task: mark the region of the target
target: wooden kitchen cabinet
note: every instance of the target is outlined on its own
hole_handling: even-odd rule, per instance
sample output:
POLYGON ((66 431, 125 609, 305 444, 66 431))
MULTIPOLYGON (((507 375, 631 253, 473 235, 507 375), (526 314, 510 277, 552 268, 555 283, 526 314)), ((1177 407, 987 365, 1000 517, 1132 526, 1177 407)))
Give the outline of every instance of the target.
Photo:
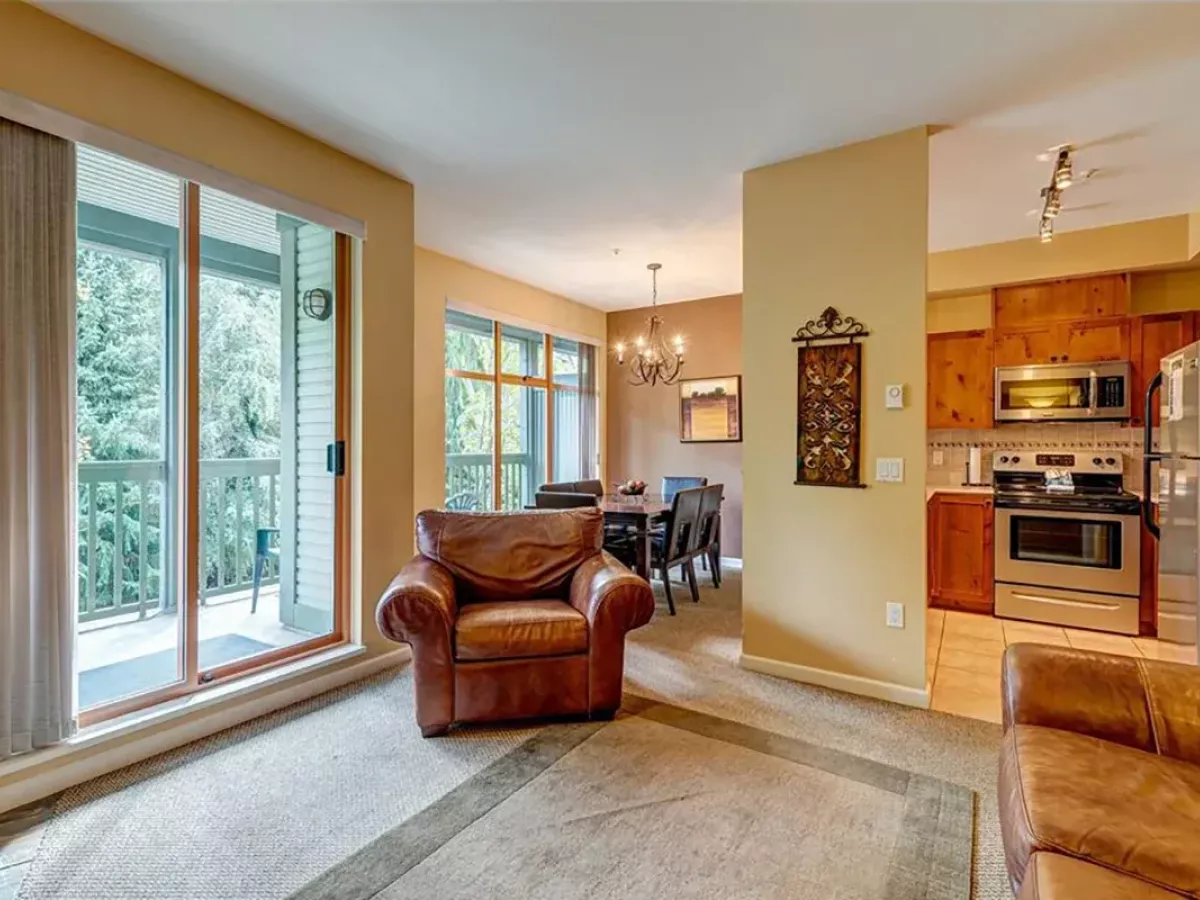
POLYGON ((977 330, 930 334, 927 343, 927 424, 930 429, 965 428, 990 429, 993 423, 992 404, 994 379, 992 357, 993 339, 991 330, 977 330))
POLYGON ((1128 359, 1130 352, 1130 325, 1127 318, 1114 319, 1098 319, 1056 324, 1038 328, 1027 328, 998 334, 995 343, 995 366, 1020 366, 1038 364, 1111 361, 1128 359))
POLYGON ((994 313, 994 325, 998 333, 1092 319, 1126 317, 1129 312, 1129 278, 1124 273, 1062 280, 1026 285, 996 288, 993 295, 994 313))
POLYGON ((989 614, 993 612, 994 549, 993 536, 993 501, 990 495, 937 492, 927 502, 929 606, 989 614))
MULTIPOLYGON (((1131 404, 1133 415, 1133 424, 1142 424, 1144 417, 1144 398, 1147 385, 1159 368, 1162 357, 1191 343, 1196 340, 1196 313, 1186 311, 1138 316, 1131 318, 1131 338, 1130 357, 1132 365, 1132 389, 1131 404)), ((1158 408, 1153 411, 1153 424, 1158 425, 1158 408)))

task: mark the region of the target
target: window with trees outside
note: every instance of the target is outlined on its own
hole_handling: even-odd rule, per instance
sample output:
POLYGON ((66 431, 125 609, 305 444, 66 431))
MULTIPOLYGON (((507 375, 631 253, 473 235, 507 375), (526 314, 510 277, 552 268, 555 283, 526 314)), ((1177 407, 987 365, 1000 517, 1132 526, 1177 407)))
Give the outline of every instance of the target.
POLYGON ((598 457, 596 430, 597 402, 594 346, 584 343, 447 309, 445 335, 445 439, 446 461, 445 501, 448 508, 463 510, 516 510, 533 504, 536 489, 544 482, 585 480, 597 477, 598 457))
POLYGON ((337 462, 344 457, 347 313, 339 303, 348 285, 349 239, 326 228, 81 144, 77 151, 77 357, 78 611, 76 632, 79 710, 85 723, 139 708, 344 639, 343 490, 337 462))

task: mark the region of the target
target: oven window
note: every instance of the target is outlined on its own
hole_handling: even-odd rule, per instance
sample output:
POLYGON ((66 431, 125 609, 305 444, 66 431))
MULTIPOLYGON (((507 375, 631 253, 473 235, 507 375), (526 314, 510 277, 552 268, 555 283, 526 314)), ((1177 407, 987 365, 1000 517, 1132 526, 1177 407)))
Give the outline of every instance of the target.
POLYGON ((1089 378, 1061 378, 1024 381, 1006 381, 1001 383, 1001 410, 1087 409, 1089 405, 1089 378))
POLYGON ((1014 560, 1106 569, 1120 569, 1122 565, 1122 524, 1118 522, 1086 520, 1070 518, 1035 517, 1014 515, 1011 519, 1010 557, 1014 560))

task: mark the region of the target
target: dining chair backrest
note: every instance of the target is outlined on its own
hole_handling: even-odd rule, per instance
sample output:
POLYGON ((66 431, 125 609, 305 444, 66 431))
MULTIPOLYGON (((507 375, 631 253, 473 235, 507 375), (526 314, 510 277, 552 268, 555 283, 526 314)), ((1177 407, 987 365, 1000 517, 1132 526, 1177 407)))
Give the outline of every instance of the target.
POLYGON ((540 485, 538 489, 538 493, 576 493, 575 482, 564 482, 562 483, 549 483, 540 485))
POLYGON ((698 487, 679 490, 674 495, 665 552, 667 562, 688 556, 693 549, 692 542, 695 538, 699 523, 700 505, 704 489, 698 487))
POLYGON ((597 497, 602 497, 605 493, 603 482, 598 479, 593 479, 589 480, 579 481, 574 483, 575 492, 592 494, 597 497))
POLYGON ((699 476, 665 476, 662 481, 662 490, 663 502, 669 503, 673 501, 675 494, 681 490, 707 486, 708 478, 699 476))
POLYGON ((594 494, 538 491, 535 495, 535 506, 539 509, 558 509, 588 507, 597 507, 598 499, 594 494))
POLYGON ((700 503, 698 526, 696 530, 696 539, 691 549, 698 550, 710 547, 717 540, 717 532, 723 495, 723 484, 704 486, 700 503))

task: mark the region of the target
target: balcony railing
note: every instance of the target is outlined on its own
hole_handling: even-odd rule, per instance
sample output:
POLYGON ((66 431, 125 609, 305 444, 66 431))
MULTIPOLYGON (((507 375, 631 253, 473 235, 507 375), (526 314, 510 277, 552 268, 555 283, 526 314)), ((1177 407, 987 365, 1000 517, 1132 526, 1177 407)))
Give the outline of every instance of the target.
MULTIPOLYGON (((491 453, 478 454, 446 454, 446 499, 459 509, 487 510, 492 508, 492 476, 493 462, 491 453)), ((537 467, 531 454, 502 454, 501 461, 501 509, 519 509, 531 502, 538 485, 537 467)))
MULTIPOLYGON (((132 613, 141 618, 158 609, 174 607, 176 601, 164 587, 164 526, 169 519, 165 505, 166 467, 163 461, 86 461, 78 464, 79 622, 132 613)), ((233 459, 200 461, 201 603, 220 595, 244 590, 252 584, 257 530, 278 527, 280 459, 233 459)), ((270 563, 261 581, 262 585, 278 583, 278 572, 270 563)))

